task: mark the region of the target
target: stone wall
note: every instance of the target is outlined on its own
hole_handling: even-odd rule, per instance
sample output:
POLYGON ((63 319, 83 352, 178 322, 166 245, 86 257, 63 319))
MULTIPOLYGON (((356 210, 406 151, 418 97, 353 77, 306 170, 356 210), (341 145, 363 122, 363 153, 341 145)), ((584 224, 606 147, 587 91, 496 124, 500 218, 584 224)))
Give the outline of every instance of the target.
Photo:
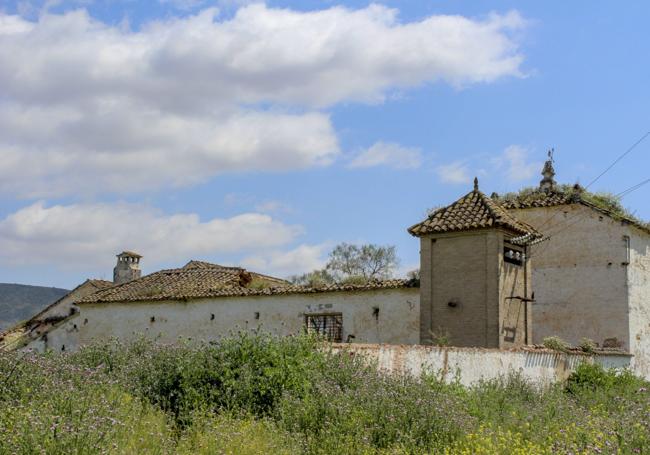
POLYGON ((630 365, 631 356, 626 354, 606 353, 590 356, 579 354, 567 354, 541 349, 524 348, 509 350, 445 347, 366 344, 334 344, 334 350, 348 352, 352 355, 359 355, 376 364, 380 370, 390 373, 401 373, 419 376, 423 372, 435 373, 448 382, 457 380, 464 385, 471 385, 482 379, 494 379, 512 372, 519 373, 530 380, 543 385, 565 380, 581 362, 598 363, 607 368, 624 368, 630 365))

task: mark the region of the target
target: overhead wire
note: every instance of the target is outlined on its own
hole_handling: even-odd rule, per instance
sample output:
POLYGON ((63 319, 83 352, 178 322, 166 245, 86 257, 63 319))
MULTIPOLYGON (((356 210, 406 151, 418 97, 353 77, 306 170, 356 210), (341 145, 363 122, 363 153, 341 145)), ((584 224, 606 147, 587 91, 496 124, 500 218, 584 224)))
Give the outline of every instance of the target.
MULTIPOLYGON (((615 195, 616 198, 620 200, 632 192, 636 190, 649 183, 650 183, 650 178, 643 181, 615 195)), ((577 220, 560 228, 560 229, 554 232, 550 232, 547 236, 549 239, 565 231, 576 224, 582 220, 577 218, 577 220)), ((553 226, 551 226, 551 230, 552 228, 560 226, 564 223, 568 223, 572 220, 580 216, 581 214, 578 210, 576 213, 569 217, 565 220, 562 220, 553 226)), ((548 248, 548 243, 543 249, 536 252, 531 252, 530 257, 536 256, 542 253, 548 248)))
POLYGON ((633 150, 650 135, 650 131, 648 131, 613 162, 600 174, 587 185, 584 189, 587 189, 597 181, 633 150))
POLYGON ((615 197, 620 199, 626 196, 632 192, 640 188, 645 185, 645 184, 650 183, 650 178, 649 178, 615 195, 615 197))
MULTIPOLYGON (((631 152, 649 136, 650 136, 650 131, 648 131, 618 157, 603 171, 588 184, 584 189, 586 190, 612 169, 615 165, 631 152)), ((578 223, 580 219, 570 224, 566 224, 567 223, 580 215, 580 212, 576 212, 574 215, 565 220, 561 220, 554 225, 551 225, 550 230, 565 223, 565 227, 546 236, 548 241, 553 236, 557 235, 567 229, 578 223)), ((619 200, 650 182, 649 178, 615 195, 619 200)), ((544 223, 537 228, 540 229, 546 226, 555 219, 557 212, 546 219, 544 223)), ((531 256, 539 254, 548 248, 548 242, 544 247, 536 252, 531 252, 531 256)))

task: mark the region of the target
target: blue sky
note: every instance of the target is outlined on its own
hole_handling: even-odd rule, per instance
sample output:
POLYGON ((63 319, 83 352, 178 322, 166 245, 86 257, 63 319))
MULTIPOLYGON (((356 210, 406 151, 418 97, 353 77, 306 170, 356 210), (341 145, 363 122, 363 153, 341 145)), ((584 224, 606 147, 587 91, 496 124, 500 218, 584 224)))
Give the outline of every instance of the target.
MULTIPOLYGON (((418 243, 405 229, 422 218, 427 208, 449 203, 471 189, 471 179, 477 174, 483 192, 505 192, 537 184, 547 148, 555 147, 557 178, 561 183, 588 183, 650 128, 650 37, 645 20, 650 12, 647 2, 625 2, 625 9, 607 2, 389 1, 375 3, 320 1, 219 2, 159 1, 9 2, 0 8, 0 239, 0 281, 71 287, 88 277, 111 278, 114 255, 125 248, 142 252, 144 272, 181 265, 192 258, 242 265, 258 271, 284 276, 321 266, 330 247, 341 241, 397 245, 402 272, 418 266, 418 243)), ((594 185, 592 190, 618 192, 650 177, 650 137, 594 185)), ((622 200, 642 218, 650 219, 648 184, 622 200)))

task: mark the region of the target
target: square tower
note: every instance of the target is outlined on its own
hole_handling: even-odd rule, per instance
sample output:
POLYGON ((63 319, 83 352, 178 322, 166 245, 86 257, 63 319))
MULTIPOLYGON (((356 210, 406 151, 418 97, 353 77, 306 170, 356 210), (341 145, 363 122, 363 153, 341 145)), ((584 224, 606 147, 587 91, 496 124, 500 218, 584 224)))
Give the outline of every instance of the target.
POLYGON ((532 343, 531 301, 531 271, 528 245, 543 238, 533 227, 516 219, 492 199, 479 191, 476 178, 474 190, 447 207, 436 210, 425 220, 408 229, 409 233, 421 239, 420 298, 420 343, 435 344, 441 336, 454 346, 505 348, 532 343))

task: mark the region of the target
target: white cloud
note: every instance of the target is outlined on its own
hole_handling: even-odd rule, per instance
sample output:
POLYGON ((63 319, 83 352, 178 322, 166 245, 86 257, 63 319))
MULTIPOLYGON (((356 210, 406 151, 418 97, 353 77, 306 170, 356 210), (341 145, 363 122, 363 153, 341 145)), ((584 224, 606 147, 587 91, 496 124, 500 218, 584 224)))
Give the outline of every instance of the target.
POLYGON ((206 3, 206 0, 159 0, 159 4, 160 3, 164 5, 169 5, 176 9, 183 11, 188 11, 196 9, 206 3))
POLYGON ((398 169, 410 169, 417 168, 421 165, 422 159, 421 153, 419 149, 405 147, 399 144, 382 142, 380 141, 360 153, 353 159, 349 165, 350 168, 365 168, 383 165, 398 169))
POLYGON ((525 148, 519 145, 510 145, 503 151, 501 155, 493 159, 493 163, 497 170, 502 171, 510 182, 519 182, 531 179, 537 173, 541 171, 542 167, 542 163, 538 161, 529 161, 529 151, 525 148))
POLYGON ((470 171, 465 162, 461 161, 456 161, 446 165, 441 165, 436 168, 436 172, 441 181, 445 183, 460 184, 468 183, 471 178, 469 173, 470 171))
POLYGON ((8 266, 24 264, 51 264, 55 267, 85 268, 97 265, 108 267, 112 265, 115 253, 125 249, 134 249, 146 257, 148 268, 160 262, 209 255, 274 251, 294 241, 303 231, 300 226, 284 224, 267 215, 255 213, 246 213, 229 218, 221 219, 202 220, 195 214, 166 215, 148 206, 132 204, 87 204, 46 206, 44 202, 36 202, 0 220, 0 264, 8 266))
POLYGON ((291 206, 280 201, 274 200, 269 200, 258 203, 254 206, 255 210, 259 212, 266 213, 290 213, 292 210, 291 206))
POLYGON ((84 115, 64 110, 45 112, 39 109, 21 109, 16 107, 0 106, 0 137, 7 141, 0 149, 7 158, 0 165, 0 191, 10 193, 18 189, 21 195, 44 197, 78 192, 81 187, 86 193, 109 189, 118 192, 191 184, 228 171, 273 170, 297 169, 328 164, 338 152, 337 139, 327 116, 319 113, 292 115, 255 112, 235 114, 216 123, 206 119, 192 119, 150 111, 133 105, 106 112, 95 110, 84 115), (308 138, 298 139, 301 134, 309 134, 308 138), (23 146, 14 146, 19 141, 23 146))
POLYGON ((289 251, 275 251, 265 254, 258 254, 249 256, 242 260, 242 265, 252 270, 260 271, 277 276, 284 277, 294 274, 300 274, 309 272, 323 267, 327 261, 326 256, 326 244, 313 245, 303 244, 289 251))
POLYGON ((309 111, 347 101, 379 102, 396 90, 442 80, 455 86, 492 81, 503 76, 520 76, 521 54, 510 32, 526 26, 517 12, 476 20, 458 16, 431 16, 415 22, 400 23, 395 10, 376 4, 357 10, 335 7, 321 11, 301 12, 255 4, 240 8, 231 19, 216 20, 217 9, 207 9, 194 16, 152 22, 135 31, 91 19, 83 10, 61 14, 42 13, 35 22, 0 12, 0 154, 0 191, 42 197, 63 194, 109 191, 119 192, 195 183, 225 172, 259 170, 288 170, 329 164, 339 153, 337 138, 327 113, 309 111), (261 111, 260 103, 272 107, 261 111))

